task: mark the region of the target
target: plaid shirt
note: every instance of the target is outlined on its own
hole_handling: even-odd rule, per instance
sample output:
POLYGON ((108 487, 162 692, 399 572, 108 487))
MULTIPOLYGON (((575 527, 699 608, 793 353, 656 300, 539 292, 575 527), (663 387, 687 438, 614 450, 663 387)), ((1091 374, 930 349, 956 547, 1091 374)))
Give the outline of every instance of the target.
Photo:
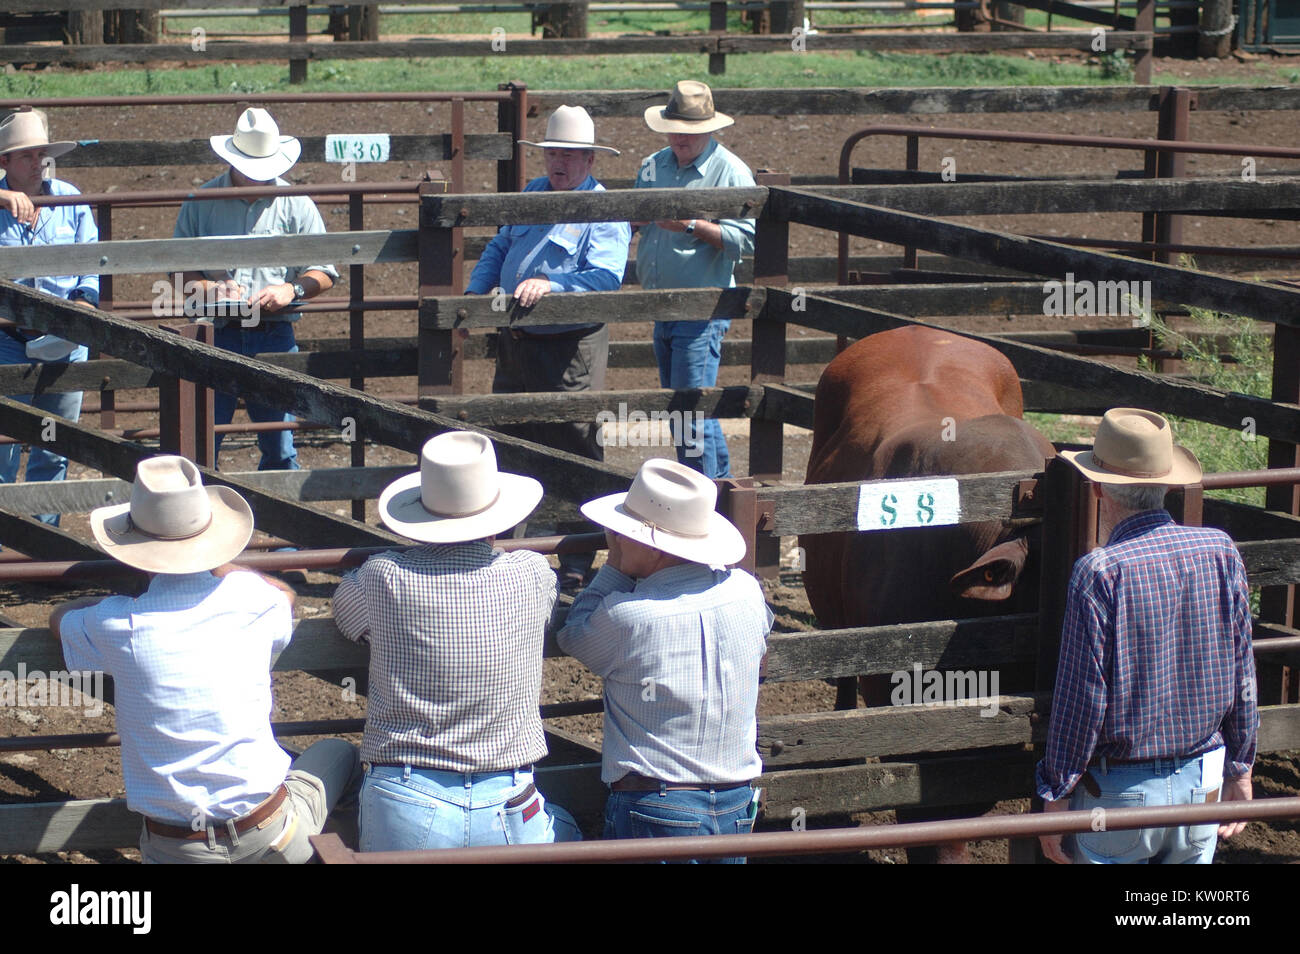
POLYGON ((557 596, 556 576, 542 555, 529 551, 500 552, 480 541, 381 553, 343 577, 332 601, 336 625, 349 640, 370 642, 370 671, 367 717, 361 752, 363 762, 399 763, 454 772, 488 772, 510 770, 528 765, 548 754, 539 713, 544 632, 557 596))
POLYGON ((1254 761, 1258 721, 1248 585, 1242 560, 1228 535, 1216 529, 1178 526, 1165 510, 1130 515, 1116 526, 1106 546, 1093 551, 1076 562, 1069 588, 1046 753, 1036 770, 1037 794, 1051 802, 1069 795, 1093 757, 1133 760, 1195 756, 1226 744, 1225 777, 1238 777, 1249 772, 1254 761))

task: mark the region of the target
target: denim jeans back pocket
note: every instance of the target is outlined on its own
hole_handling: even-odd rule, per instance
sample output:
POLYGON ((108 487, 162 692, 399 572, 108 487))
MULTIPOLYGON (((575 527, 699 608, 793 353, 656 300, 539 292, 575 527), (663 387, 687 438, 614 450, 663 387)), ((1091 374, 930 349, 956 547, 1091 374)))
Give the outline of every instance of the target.
POLYGON ((628 814, 633 836, 637 838, 690 836, 702 833, 699 820, 684 817, 679 813, 658 815, 632 809, 628 814))
POLYGON ((502 825, 506 844, 541 844, 553 842, 555 837, 549 814, 545 809, 545 803, 540 793, 535 792, 532 798, 522 805, 511 808, 502 806, 502 825))
POLYGON ((360 851, 413 850, 452 846, 444 844, 430 844, 430 835, 440 803, 418 792, 407 789, 398 781, 370 776, 365 780, 360 799, 360 851))
POLYGON ((1093 830, 1076 834, 1075 839, 1077 847, 1086 854, 1106 859, 1117 859, 1132 852, 1137 848, 1142 836, 1142 829, 1111 831, 1105 829, 1105 810, 1143 807, 1146 799, 1143 792, 1123 792, 1109 793, 1103 792, 1099 797, 1084 793, 1078 804, 1071 802, 1071 809, 1094 811, 1093 830), (1097 813, 1096 809, 1101 809, 1103 813, 1097 813))
MULTIPOLYGON (((1188 845, 1202 851, 1217 840, 1218 822, 1212 822, 1204 825, 1189 826, 1187 832, 1188 845)), ((1190 798, 1190 804, 1204 804, 1209 794, 1213 793, 1217 796, 1221 786, 1215 786, 1196 787, 1191 789, 1190 798)))

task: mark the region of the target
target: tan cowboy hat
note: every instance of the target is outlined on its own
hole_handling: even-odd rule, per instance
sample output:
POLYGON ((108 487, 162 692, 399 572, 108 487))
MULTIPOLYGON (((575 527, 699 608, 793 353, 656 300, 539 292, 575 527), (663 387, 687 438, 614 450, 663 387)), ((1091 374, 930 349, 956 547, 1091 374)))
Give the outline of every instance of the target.
POLYGON ((98 508, 90 514, 92 535, 110 557, 147 572, 177 574, 200 572, 228 563, 244 549, 253 531, 253 515, 247 502, 235 491, 225 486, 204 487, 197 466, 181 456, 158 456, 139 461, 129 504, 98 508))
POLYGON ((301 143, 297 138, 280 135, 278 125, 265 109, 250 107, 240 115, 234 135, 210 137, 210 144, 216 154, 248 178, 257 181, 270 181, 288 171, 298 160, 301 153, 301 143))
POLYGON ((620 155, 618 150, 611 147, 595 145, 594 121, 584 108, 562 105, 555 110, 548 119, 545 138, 542 142, 519 140, 521 144, 545 148, 568 149, 590 149, 620 155))
POLYGON ((423 445, 419 472, 398 479, 382 492, 378 505, 381 519, 390 529, 409 538, 432 543, 451 543, 475 540, 500 533, 521 523, 537 506, 542 496, 542 485, 531 477, 499 472, 492 441, 478 433, 455 431, 434 436, 423 445))
POLYGON ((662 133, 697 134, 712 132, 734 124, 733 118, 714 109, 712 93, 708 85, 697 81, 678 81, 667 105, 650 107, 645 110, 644 117, 646 124, 651 130, 662 133))
POLYGON ((48 158, 56 158, 76 148, 77 144, 71 141, 49 142, 47 121, 44 112, 28 107, 21 107, 0 120, 0 155, 19 150, 45 147, 48 158))
POLYGON ((1106 412, 1098 429, 1092 451, 1062 451, 1061 456, 1074 465, 1088 478, 1096 483, 1129 485, 1150 484, 1181 486, 1201 482, 1202 469, 1194 454, 1185 448, 1174 444, 1170 425, 1166 418, 1154 412, 1133 408, 1116 408, 1106 412))
POLYGON ((746 554, 746 544, 739 530, 716 510, 717 489, 715 484, 701 473, 672 460, 653 458, 642 464, 629 491, 592 500, 582 506, 580 511, 591 520, 625 537, 680 558, 713 566, 737 564, 746 554))

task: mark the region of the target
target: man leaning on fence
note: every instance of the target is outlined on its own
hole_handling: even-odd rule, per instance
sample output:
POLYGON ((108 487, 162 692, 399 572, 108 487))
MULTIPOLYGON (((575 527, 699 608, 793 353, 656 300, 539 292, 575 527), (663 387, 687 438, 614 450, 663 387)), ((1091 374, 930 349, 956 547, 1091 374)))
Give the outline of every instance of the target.
MULTIPOLYGON (((205 298, 226 309, 214 311, 215 345, 251 357, 261 353, 289 353, 298 351, 293 326, 300 317, 297 305, 330 289, 339 276, 332 264, 303 266, 270 265, 184 272, 184 282, 200 282, 205 298)), ((314 202, 306 196, 277 196, 245 199, 189 200, 181 208, 174 231, 174 237, 316 235, 327 231, 314 202)), ((282 176, 298 161, 302 145, 295 137, 281 136, 275 120, 262 108, 249 108, 239 117, 234 134, 210 137, 211 149, 230 166, 226 172, 202 185, 201 189, 290 185, 282 176)), ((290 430, 262 432, 259 436, 260 470, 297 470, 299 466, 290 430)), ((293 415, 259 403, 253 395, 243 395, 250 420, 257 422, 293 422, 293 415)), ((229 424, 238 396, 219 392, 215 396, 215 424, 229 424)), ((178 299, 184 289, 176 289, 178 299)))
MULTIPOLYGON (((80 192, 69 183, 50 175, 57 159, 77 146, 71 141, 50 142, 45 113, 27 108, 11 113, 0 122, 0 247, 21 247, 93 243, 98 241, 98 228, 87 204, 35 208, 31 197, 76 195, 80 192)), ((52 365, 86 361, 89 353, 86 347, 34 331, 7 326, 0 329, 0 366, 39 361, 52 365)), ((15 281, 50 295, 92 308, 99 305, 99 274, 20 278, 15 281)), ((67 391, 15 397, 20 401, 74 422, 79 418, 82 401, 81 391, 67 391)), ((25 478, 30 481, 62 480, 66 476, 68 460, 54 451, 32 445, 25 478)), ((0 483, 14 483, 19 470, 22 444, 0 445, 0 483)), ((43 514, 38 519, 58 526, 59 514, 43 514)))
POLYGON ((245 499, 228 487, 205 487, 197 467, 184 457, 160 456, 140 461, 128 504, 95 509, 90 518, 93 537, 111 558, 150 574, 148 588, 138 597, 83 598, 56 607, 49 620, 50 633, 60 638, 68 669, 106 672, 114 678, 123 775, 128 807, 145 816, 139 847, 145 863, 303 863, 313 856, 308 836, 319 833, 336 804, 354 792, 359 781, 357 750, 339 738, 317 741, 292 762, 272 734, 270 663, 291 642, 294 593, 287 585, 230 562, 243 550, 253 531, 253 515, 245 499))
POLYGON ((1091 481, 1100 500, 1100 531, 1108 542, 1077 560, 1070 580, 1045 758, 1037 765, 1037 790, 1047 812, 1104 810, 1093 830, 1074 835, 1073 852, 1066 852, 1061 835, 1039 836, 1046 856, 1059 863, 1211 863, 1218 835, 1230 837, 1246 827, 1244 822, 1133 830, 1106 830, 1104 809, 1251 800, 1258 717, 1249 592, 1243 563, 1230 538, 1218 529, 1178 526, 1162 505, 1167 488, 1199 483, 1202 469, 1190 451, 1174 444, 1168 420, 1150 411, 1122 407, 1105 413, 1091 451, 1061 453, 1091 481))

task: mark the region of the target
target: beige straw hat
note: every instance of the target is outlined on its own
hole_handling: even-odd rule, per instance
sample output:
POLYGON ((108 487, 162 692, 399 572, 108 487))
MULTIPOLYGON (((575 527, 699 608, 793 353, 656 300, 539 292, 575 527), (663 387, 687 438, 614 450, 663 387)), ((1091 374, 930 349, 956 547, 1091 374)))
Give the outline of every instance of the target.
POLYGON ((270 181, 288 171, 298 160, 301 153, 301 143, 297 138, 280 135, 278 125, 266 110, 250 106, 239 117, 234 134, 229 136, 220 135, 210 137, 211 148, 221 158, 250 179, 257 181, 270 181))
POLYGON ((204 487, 199 469, 188 459, 177 456, 158 456, 139 461, 129 503, 96 509, 90 515, 92 533, 106 554, 123 563, 149 572, 176 574, 200 572, 228 563, 243 550, 252 534, 254 520, 249 504, 235 491, 225 486, 204 487))
POLYGON ((0 155, 19 150, 37 148, 45 148, 47 157, 56 158, 76 148, 77 143, 70 141, 49 142, 47 121, 43 112, 29 107, 21 107, 0 120, 0 155))
POLYGON ((540 142, 518 140, 521 144, 545 148, 568 149, 587 149, 601 151, 619 155, 620 151, 611 147, 595 145, 594 121, 584 108, 561 105, 549 117, 544 140, 540 142))
POLYGON ((1133 408, 1116 408, 1105 412, 1091 451, 1062 451, 1061 456, 1074 465, 1088 478, 1097 483, 1110 484, 1182 486, 1201 482, 1202 469, 1194 454, 1185 448, 1174 444, 1170 425, 1166 418, 1154 412, 1133 408))
POLYGON ((697 134, 712 132, 733 125, 734 119, 728 115, 715 111, 712 94, 708 85, 702 82, 685 80, 677 82, 667 105, 647 108, 644 113, 645 122, 651 130, 662 133, 697 134))

